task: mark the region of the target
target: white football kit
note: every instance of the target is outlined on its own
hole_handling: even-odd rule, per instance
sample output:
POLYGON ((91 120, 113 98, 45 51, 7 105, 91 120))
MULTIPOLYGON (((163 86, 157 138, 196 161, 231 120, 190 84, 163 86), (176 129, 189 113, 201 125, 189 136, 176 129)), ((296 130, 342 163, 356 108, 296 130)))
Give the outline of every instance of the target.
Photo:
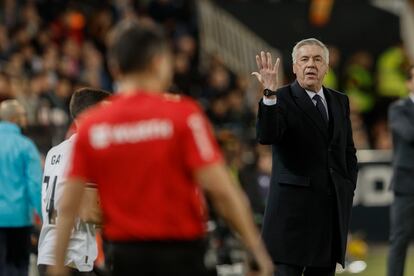
MULTIPOLYGON (((58 205, 61 198, 64 186, 66 168, 70 157, 74 141, 74 135, 48 151, 45 161, 42 189, 42 209, 43 223, 39 239, 38 248, 38 265, 55 265, 55 260, 54 255, 56 236, 56 223, 59 218, 58 205)), ((70 238, 65 264, 82 272, 93 270, 93 264, 97 256, 97 249, 94 225, 81 222, 78 217, 70 238)))

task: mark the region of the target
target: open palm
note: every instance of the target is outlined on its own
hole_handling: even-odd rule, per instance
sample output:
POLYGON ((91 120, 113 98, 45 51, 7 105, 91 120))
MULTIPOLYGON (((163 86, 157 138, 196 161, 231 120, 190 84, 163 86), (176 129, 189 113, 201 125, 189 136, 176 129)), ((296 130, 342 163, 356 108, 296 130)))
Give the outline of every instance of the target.
POLYGON ((254 75, 263 86, 265 89, 269 89, 273 91, 277 90, 279 82, 278 77, 278 73, 280 61, 278 57, 273 65, 272 57, 271 53, 267 52, 261 51, 260 56, 256 54, 256 61, 258 68, 258 72, 253 72, 252 75, 254 75))

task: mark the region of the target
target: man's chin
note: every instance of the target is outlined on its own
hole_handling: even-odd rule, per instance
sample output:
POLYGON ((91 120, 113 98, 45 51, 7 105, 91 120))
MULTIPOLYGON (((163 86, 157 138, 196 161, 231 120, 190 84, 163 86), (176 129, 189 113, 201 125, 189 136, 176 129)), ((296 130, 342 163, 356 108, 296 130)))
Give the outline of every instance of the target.
POLYGON ((317 87, 321 85, 317 79, 305 79, 304 84, 309 87, 317 87))
POLYGON ((317 84, 313 83, 311 84, 305 83, 305 84, 303 88, 310 91, 317 92, 318 92, 320 88, 318 88, 317 84))
POLYGON ((316 85, 318 83, 318 79, 315 77, 306 77, 305 79, 305 83, 311 85, 316 85))

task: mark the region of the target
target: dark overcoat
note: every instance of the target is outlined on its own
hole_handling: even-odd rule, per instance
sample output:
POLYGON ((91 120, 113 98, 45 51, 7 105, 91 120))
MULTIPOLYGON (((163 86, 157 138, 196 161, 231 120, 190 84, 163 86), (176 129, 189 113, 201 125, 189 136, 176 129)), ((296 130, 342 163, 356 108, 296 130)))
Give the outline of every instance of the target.
POLYGON ((330 266, 336 262, 344 264, 348 230, 354 193, 357 177, 357 160, 352 135, 348 97, 342 93, 323 87, 329 111, 329 125, 325 122, 305 90, 296 81, 277 90, 277 104, 272 106, 265 105, 260 100, 257 125, 258 140, 262 144, 272 145, 273 157, 272 175, 262 233, 267 248, 274 262, 305 266, 330 266))
POLYGON ((392 104, 389 109, 389 123, 392 135, 394 148, 393 165, 394 171, 391 186, 395 193, 402 195, 414 195, 414 101, 410 98, 406 98, 397 101, 392 104))

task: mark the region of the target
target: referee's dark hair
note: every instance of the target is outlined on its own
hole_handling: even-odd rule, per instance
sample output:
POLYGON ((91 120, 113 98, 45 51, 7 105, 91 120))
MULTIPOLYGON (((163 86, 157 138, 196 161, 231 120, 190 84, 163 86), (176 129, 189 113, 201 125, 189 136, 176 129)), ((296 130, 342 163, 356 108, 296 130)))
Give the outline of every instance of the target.
POLYGON ((70 102, 69 108, 72 119, 76 119, 78 115, 84 111, 88 108, 96 104, 111 95, 111 93, 100 89, 85 87, 86 88, 81 88, 75 91, 72 96, 70 102))
POLYGON ((168 42, 162 30, 156 24, 145 24, 143 25, 133 20, 124 20, 118 24, 110 34, 108 41, 108 58, 110 66, 115 66, 119 73, 126 74, 145 71, 150 64, 152 59, 158 54, 168 50, 169 46, 168 42))

